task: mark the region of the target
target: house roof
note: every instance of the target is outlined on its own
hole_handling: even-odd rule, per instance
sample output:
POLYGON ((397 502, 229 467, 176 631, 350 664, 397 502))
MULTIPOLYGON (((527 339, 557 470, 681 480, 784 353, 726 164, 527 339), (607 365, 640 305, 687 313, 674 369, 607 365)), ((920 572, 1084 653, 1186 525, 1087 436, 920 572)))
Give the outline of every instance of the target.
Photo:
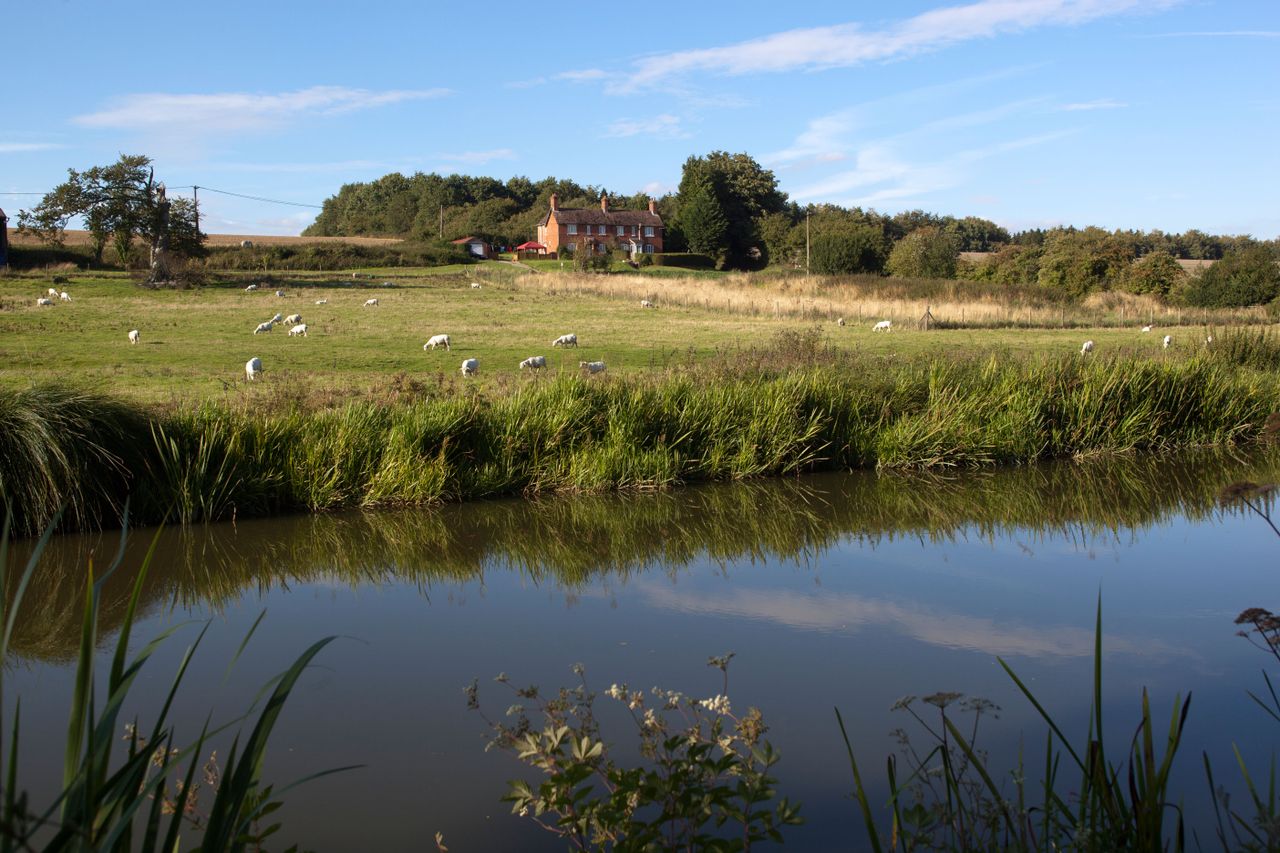
POLYGON ((484 240, 473 235, 469 235, 458 239, 452 240, 451 243, 456 244, 462 244, 474 242, 484 242, 484 240))
POLYGON ((613 210, 606 212, 598 208, 559 208, 547 213, 539 223, 544 226, 548 224, 553 212, 559 224, 625 225, 663 226, 662 217, 649 211, 613 210))

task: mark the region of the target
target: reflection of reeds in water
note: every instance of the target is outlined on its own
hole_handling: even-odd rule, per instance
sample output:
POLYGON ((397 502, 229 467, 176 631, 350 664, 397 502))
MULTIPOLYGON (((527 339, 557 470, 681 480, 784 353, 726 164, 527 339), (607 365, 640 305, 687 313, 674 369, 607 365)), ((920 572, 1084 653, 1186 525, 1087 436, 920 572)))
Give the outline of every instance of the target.
MULTIPOLYGON (((1209 450, 1175 456, 1123 455, 955 476, 922 473, 868 473, 759 481, 646 494, 618 494, 480 502, 432 509, 300 516, 165 531, 159 540, 143 606, 222 606, 248 591, 313 581, 359 585, 397 582, 429 590, 432 585, 482 579, 486 570, 511 569, 532 580, 572 588, 603 581, 621 581, 646 570, 674 571, 703 558, 727 564, 749 558, 814 565, 822 554, 847 539, 871 544, 904 536, 940 542, 959 536, 989 539, 1013 533, 1029 541, 1054 534, 1084 546, 1181 515, 1196 519, 1243 510, 1217 506, 1217 489, 1234 480, 1270 481, 1280 470, 1280 454, 1273 452, 1246 459, 1209 450)), ((74 651, 85 566, 92 548, 99 554, 115 550, 112 535, 55 538, 26 598, 32 616, 18 625, 13 647, 24 657, 63 660, 74 651)), ((104 628, 118 623, 128 596, 129 573, 121 571, 104 587, 101 616, 104 628)), ((149 536, 133 535, 124 567, 138 565, 149 536)))

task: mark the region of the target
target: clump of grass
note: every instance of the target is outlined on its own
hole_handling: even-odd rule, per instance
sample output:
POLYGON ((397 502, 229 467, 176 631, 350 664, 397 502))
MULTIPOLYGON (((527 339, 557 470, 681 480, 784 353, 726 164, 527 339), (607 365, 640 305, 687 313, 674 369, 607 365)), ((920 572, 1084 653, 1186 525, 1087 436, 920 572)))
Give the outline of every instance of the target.
POLYGON ((1280 370, 1280 338, 1268 328, 1229 328, 1218 332, 1211 329, 1206 336, 1213 340, 1204 347, 1210 358, 1224 364, 1270 371, 1280 370))

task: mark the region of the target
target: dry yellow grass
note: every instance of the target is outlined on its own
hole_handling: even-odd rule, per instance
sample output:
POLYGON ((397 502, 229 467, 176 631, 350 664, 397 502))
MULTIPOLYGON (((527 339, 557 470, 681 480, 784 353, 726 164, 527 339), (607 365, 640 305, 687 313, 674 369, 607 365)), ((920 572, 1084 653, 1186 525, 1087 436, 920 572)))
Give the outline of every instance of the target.
MULTIPOLYGON (((206 243, 210 246, 238 246, 244 239, 261 246, 315 243, 342 243, 371 246, 399 244, 403 241, 398 238, 364 237, 320 237, 298 236, 209 234, 206 243)), ((81 246, 90 245, 89 232, 81 230, 66 230, 65 244, 71 246, 81 246)), ((19 246, 40 245, 41 241, 33 234, 20 234, 11 229, 9 236, 11 244, 19 246)))

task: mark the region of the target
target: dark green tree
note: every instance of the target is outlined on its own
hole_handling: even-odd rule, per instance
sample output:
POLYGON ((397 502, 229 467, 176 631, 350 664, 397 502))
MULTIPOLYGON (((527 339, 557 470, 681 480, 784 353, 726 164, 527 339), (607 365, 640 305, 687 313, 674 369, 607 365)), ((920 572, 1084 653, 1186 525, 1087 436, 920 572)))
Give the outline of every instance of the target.
POLYGON ((1091 227, 1080 230, 1072 229, 1057 229, 1046 236, 1037 282, 1043 286, 1063 291, 1072 296, 1083 296, 1093 291, 1109 289, 1123 277, 1133 259, 1133 248, 1125 241, 1100 228, 1091 227))
POLYGON ((680 220, 685 242, 690 251, 707 255, 716 259, 718 264, 723 262, 728 243, 729 223, 717 198, 706 184, 696 184, 682 195, 680 220))
POLYGON ((1265 244, 1256 243, 1241 249, 1229 252, 1189 282, 1183 299, 1189 304, 1206 307, 1239 307, 1269 303, 1280 295, 1280 270, 1275 253, 1265 244))
POLYGON ((688 239, 686 199, 698 186, 704 187, 714 196, 727 223, 725 237, 716 254, 721 255, 726 266, 734 268, 747 268, 756 264, 762 254, 757 227, 758 218, 770 213, 782 212, 786 206, 786 196, 778 190, 776 176, 745 153, 735 154, 717 151, 702 157, 691 157, 685 162, 679 188, 680 206, 679 226, 688 239))
POLYGON ((866 273, 879 273, 883 268, 886 253, 884 236, 878 228, 866 224, 850 226, 823 232, 811 237, 811 272, 830 275, 866 273))
POLYGON ((1136 294, 1148 294, 1167 297, 1173 288, 1183 282, 1187 277, 1186 273, 1174 258, 1166 252, 1156 251, 1148 254, 1133 263, 1122 277, 1119 284, 1122 290, 1136 294))
POLYGON ((955 278, 959 250, 959 241, 952 233, 933 226, 924 226, 913 231, 903 238, 893 247, 886 264, 886 271, 893 276, 923 278, 955 278))
POLYGON ((126 262, 134 238, 142 238, 149 246, 152 277, 163 276, 169 268, 167 256, 191 257, 203 254, 204 235, 199 231, 194 203, 185 199, 168 199, 164 186, 156 181, 150 158, 142 155, 124 155, 111 166, 97 166, 82 172, 69 168, 68 180, 45 195, 33 209, 19 212, 18 230, 32 233, 51 245, 62 245, 67 224, 72 218, 81 217, 91 234, 96 260, 100 261, 103 248, 111 240, 122 263, 126 262))

